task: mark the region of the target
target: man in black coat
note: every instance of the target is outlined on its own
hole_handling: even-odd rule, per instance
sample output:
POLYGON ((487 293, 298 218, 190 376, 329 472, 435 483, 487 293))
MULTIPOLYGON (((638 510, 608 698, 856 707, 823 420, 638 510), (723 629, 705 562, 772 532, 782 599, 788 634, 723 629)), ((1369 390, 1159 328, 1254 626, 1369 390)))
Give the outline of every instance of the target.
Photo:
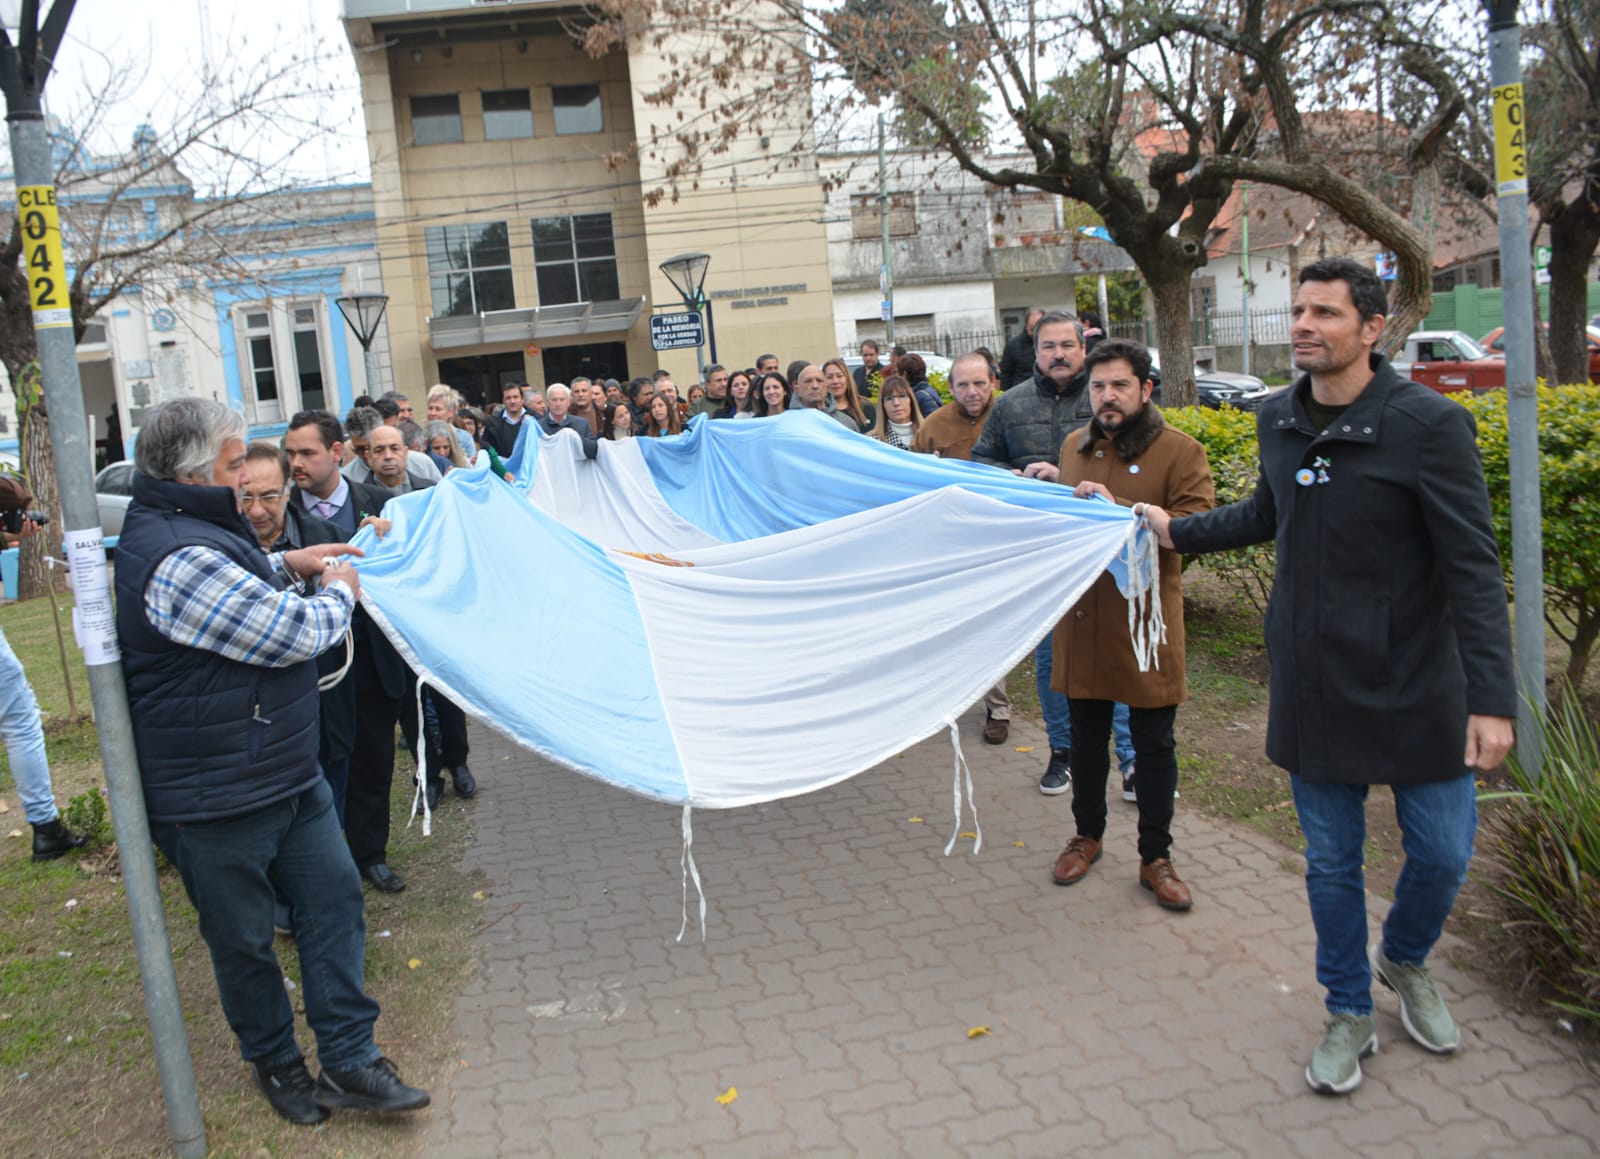
POLYGON ((526 385, 521 383, 505 383, 502 388, 502 410, 488 420, 483 432, 482 441, 493 447, 502 459, 510 459, 528 413, 525 409, 523 391, 526 385))
POLYGON ((1346 1094, 1362 1082, 1360 1060, 1377 1048, 1370 991, 1372 974, 1399 995, 1402 1024, 1419 1045, 1440 1054, 1456 1050, 1460 1033, 1424 966, 1466 875, 1476 824, 1474 771, 1496 768, 1511 747, 1516 703, 1506 594, 1471 414, 1451 400, 1401 378, 1375 348, 1386 323, 1386 293, 1373 271, 1347 259, 1331 257, 1301 270, 1290 335, 1295 366, 1306 373, 1290 391, 1267 402, 1257 418, 1261 473, 1251 498, 1179 521, 1152 507, 1149 518, 1163 545, 1191 555, 1276 540, 1276 578, 1265 627, 1271 663, 1267 756, 1289 773, 1307 849, 1307 892, 1317 933, 1317 974, 1327 993, 1328 1023, 1305 1073, 1318 1092, 1346 1094), (1407 857, 1380 940, 1368 948, 1363 872, 1364 804, 1370 784, 1390 784, 1407 857))
POLYGON ((1000 363, 1000 390, 1005 391, 1018 384, 1026 381, 1033 375, 1035 368, 1034 336, 1038 321, 1047 312, 1040 308, 1031 308, 1026 317, 1024 328, 1011 338, 1005 346, 1000 363))
POLYGON ((565 385, 557 383, 548 387, 546 391, 547 413, 538 420, 540 428, 547 434, 553 435, 564 429, 573 430, 580 438, 585 456, 591 460, 597 457, 598 449, 598 432, 593 431, 585 419, 574 417, 569 413, 572 402, 571 392, 565 385))

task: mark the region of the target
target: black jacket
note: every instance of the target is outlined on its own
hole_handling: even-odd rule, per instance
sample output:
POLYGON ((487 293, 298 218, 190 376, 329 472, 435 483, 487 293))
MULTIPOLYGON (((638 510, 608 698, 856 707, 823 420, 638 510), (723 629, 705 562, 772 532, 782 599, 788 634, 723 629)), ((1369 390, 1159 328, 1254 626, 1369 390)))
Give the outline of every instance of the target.
POLYGON ((1174 546, 1187 555, 1276 540, 1276 578, 1265 621, 1271 668, 1267 754, 1273 762, 1311 782, 1415 784, 1449 780, 1467 773, 1463 758, 1468 713, 1512 717, 1517 711, 1506 592, 1471 415, 1461 406, 1422 386, 1401 379, 1384 358, 1373 356, 1374 380, 1326 431, 1314 430, 1304 408, 1310 378, 1265 403, 1258 417, 1261 473, 1251 498, 1171 523, 1174 546))
POLYGON ((1020 470, 1036 462, 1058 463, 1066 436, 1086 425, 1093 417, 1086 376, 1081 372, 1068 383, 1065 391, 1058 391, 1053 381, 1046 377, 1032 377, 1012 390, 995 397, 988 420, 972 451, 973 461, 1020 470))
POLYGON ((538 420, 541 429, 548 434, 554 434, 563 429, 570 429, 577 433, 581 439, 585 456, 591 460, 597 457, 598 449, 598 436, 592 431, 586 420, 569 415, 559 423, 547 414, 538 420))
POLYGON ((482 433, 482 441, 492 446, 502 459, 509 459, 513 453, 521 431, 534 420, 530 412, 525 410, 521 421, 515 424, 509 423, 501 413, 489 418, 482 433))
POLYGON ((1033 336, 1024 327, 1007 342, 1000 361, 999 372, 1000 390, 1004 391, 1029 379, 1035 372, 1035 352, 1033 336))
POLYGON ((311 659, 284 667, 255 665, 165 639, 149 622, 142 597, 161 562, 183 547, 200 546, 215 550, 268 583, 281 587, 230 489, 187 485, 135 475, 133 496, 119 541, 115 578, 117 627, 145 803, 151 821, 173 823, 219 820, 242 815, 303 792, 319 780, 317 673, 311 659))

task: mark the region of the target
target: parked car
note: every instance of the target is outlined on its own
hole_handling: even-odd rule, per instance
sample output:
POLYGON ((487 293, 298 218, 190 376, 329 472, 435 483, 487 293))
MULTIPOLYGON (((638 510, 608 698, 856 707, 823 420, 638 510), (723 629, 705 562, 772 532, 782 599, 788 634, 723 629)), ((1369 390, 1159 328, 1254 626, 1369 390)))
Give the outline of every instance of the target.
POLYGON ((135 471, 133 463, 125 461, 108 465, 95 476, 95 488, 98 512, 104 536, 120 535, 127 509, 131 501, 133 481, 135 471))
POLYGON ((1501 387, 1505 385, 1505 358, 1493 356, 1464 332, 1456 330, 1416 331, 1406 339, 1403 349, 1392 362, 1397 372, 1404 377, 1443 393, 1501 387))
MULTIPOLYGON (((1600 326, 1592 325, 1585 328, 1589 355, 1589 377, 1592 382, 1600 383, 1600 326)), ((1486 351, 1504 357, 1504 327, 1496 327, 1481 339, 1479 343, 1486 351)), ((1548 321, 1544 326, 1548 330, 1548 321)))
MULTIPOLYGON (((1279 390, 1288 388, 1271 388, 1260 378, 1245 373, 1208 370, 1196 364, 1194 368, 1198 405, 1213 409, 1231 408, 1252 411, 1258 410, 1264 401, 1279 390)), ((1156 385, 1155 402, 1161 404, 1161 376, 1158 351, 1152 350, 1152 378, 1156 385)))

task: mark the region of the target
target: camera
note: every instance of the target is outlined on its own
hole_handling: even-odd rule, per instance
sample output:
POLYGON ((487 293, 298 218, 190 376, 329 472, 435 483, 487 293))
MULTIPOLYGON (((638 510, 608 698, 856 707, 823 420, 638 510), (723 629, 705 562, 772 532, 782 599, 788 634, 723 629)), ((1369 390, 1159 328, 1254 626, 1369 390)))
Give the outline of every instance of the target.
POLYGON ((25 510, 21 508, 0 512, 0 529, 9 534, 18 534, 22 531, 24 522, 30 522, 41 527, 46 526, 50 518, 49 513, 41 510, 25 510))

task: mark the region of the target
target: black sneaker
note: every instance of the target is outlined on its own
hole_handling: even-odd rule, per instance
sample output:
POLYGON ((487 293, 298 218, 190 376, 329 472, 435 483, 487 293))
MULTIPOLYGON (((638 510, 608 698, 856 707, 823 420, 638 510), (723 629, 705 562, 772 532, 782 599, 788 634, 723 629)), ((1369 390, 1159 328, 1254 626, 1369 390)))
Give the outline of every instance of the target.
POLYGON ((428 1091, 408 1086, 401 1081, 396 1067, 389 1059, 382 1057, 364 1067, 341 1070, 324 1068, 316 1081, 314 1096, 317 1103, 326 1108, 343 1107, 385 1113, 414 1110, 429 1106, 430 1098, 428 1091))
POLYGON ((477 788, 475 778, 470 769, 463 764, 451 770, 452 779, 456 793, 460 798, 469 799, 474 796, 477 788))
POLYGON ((1052 748, 1049 763, 1039 783, 1040 793, 1053 796, 1067 793, 1071 786, 1071 772, 1070 767, 1071 753, 1070 749, 1060 749, 1052 748))
POLYGON ((297 1059, 292 1063, 270 1069, 260 1062, 254 1063, 256 1082, 276 1112, 291 1122, 302 1125, 314 1125, 329 1119, 331 1112, 313 1097, 314 1085, 303 1059, 297 1059))
POLYGON ((1135 765, 1130 765, 1121 771, 1122 787, 1122 798, 1128 802, 1137 802, 1137 794, 1134 783, 1135 773, 1135 765))

